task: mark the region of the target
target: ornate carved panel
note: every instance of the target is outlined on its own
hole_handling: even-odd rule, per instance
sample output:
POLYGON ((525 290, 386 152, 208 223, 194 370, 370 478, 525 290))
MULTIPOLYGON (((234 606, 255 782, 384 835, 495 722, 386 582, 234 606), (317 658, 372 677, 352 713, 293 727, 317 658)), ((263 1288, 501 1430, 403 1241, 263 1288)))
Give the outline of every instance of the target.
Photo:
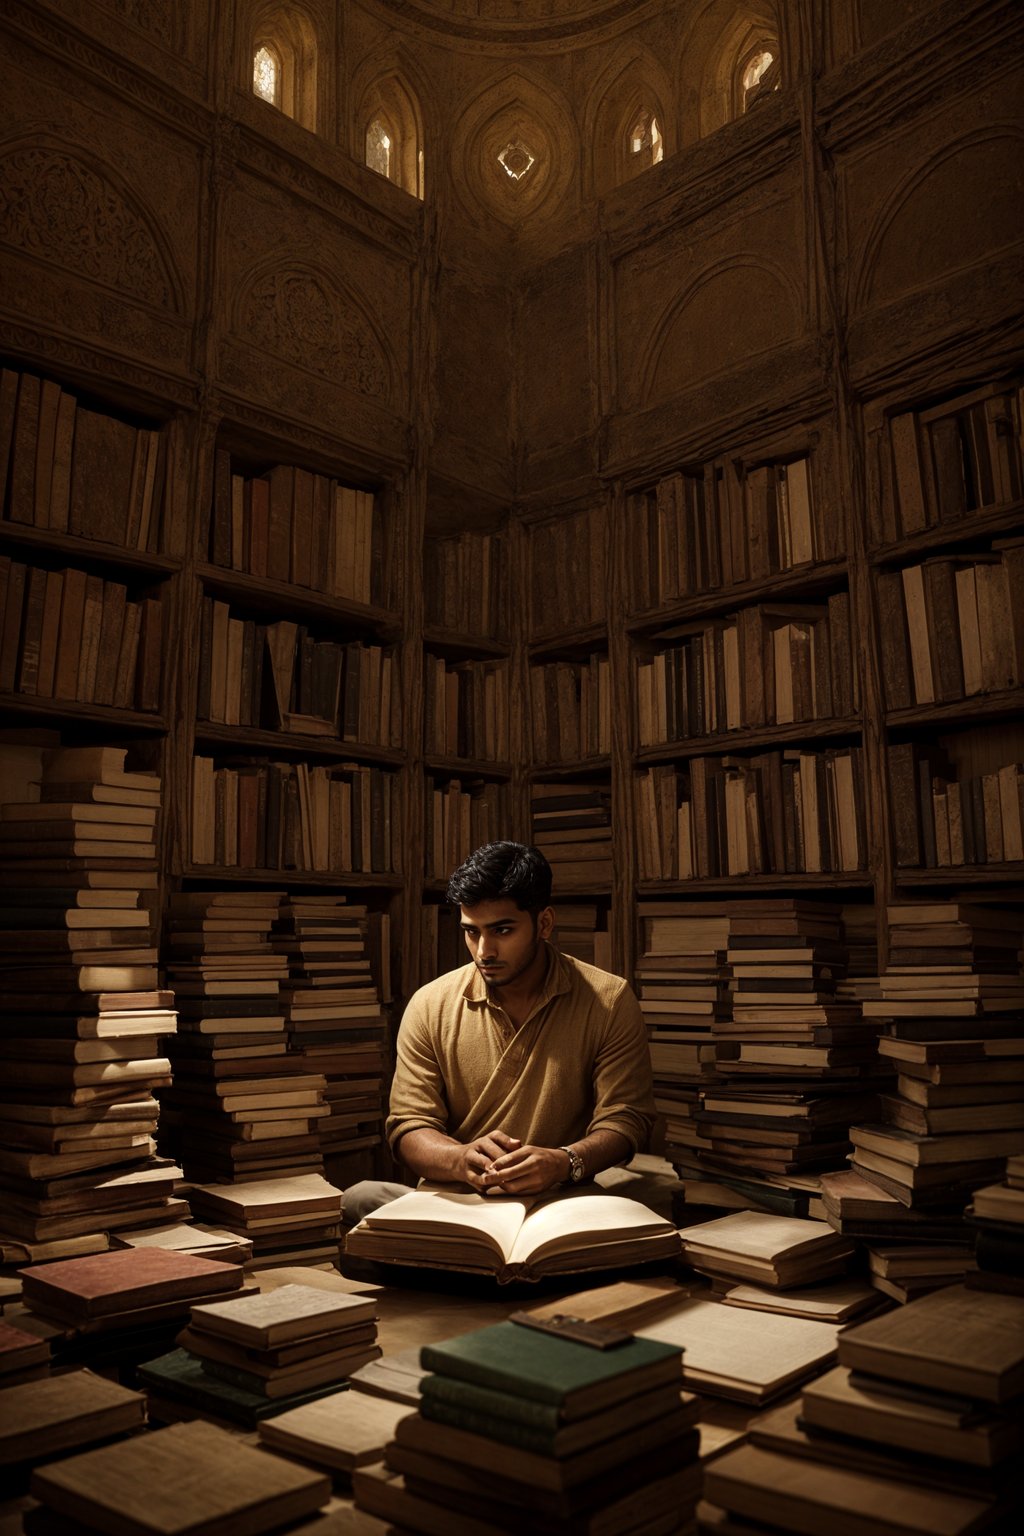
POLYGON ((310 268, 284 267, 262 272, 249 284, 238 305, 235 333, 268 352, 371 398, 388 401, 391 395, 391 371, 384 344, 358 302, 336 280, 310 268))

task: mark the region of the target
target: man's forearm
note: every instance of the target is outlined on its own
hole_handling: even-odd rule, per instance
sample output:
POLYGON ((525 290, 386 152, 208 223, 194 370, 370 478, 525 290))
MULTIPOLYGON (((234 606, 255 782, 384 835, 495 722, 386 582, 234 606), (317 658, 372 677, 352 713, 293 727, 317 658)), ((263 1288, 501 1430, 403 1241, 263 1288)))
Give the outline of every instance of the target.
POLYGON ((409 1131, 402 1137, 398 1147, 398 1155, 403 1163, 417 1176, 442 1182, 451 1181, 458 1176, 456 1169, 463 1151, 462 1145, 445 1134, 427 1127, 421 1127, 409 1131))
POLYGON ((627 1137, 618 1131, 600 1129, 577 1141, 568 1143, 582 1160, 587 1178, 592 1178, 596 1173, 629 1160, 633 1154, 633 1147, 627 1137))

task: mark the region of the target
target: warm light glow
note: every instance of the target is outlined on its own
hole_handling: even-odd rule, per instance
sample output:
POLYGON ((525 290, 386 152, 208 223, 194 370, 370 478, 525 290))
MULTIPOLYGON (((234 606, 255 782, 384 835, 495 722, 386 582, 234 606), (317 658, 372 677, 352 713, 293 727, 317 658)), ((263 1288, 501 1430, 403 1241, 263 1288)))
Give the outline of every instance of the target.
POLYGON ((280 60, 275 50, 263 44, 254 54, 253 67, 253 89, 256 94, 272 105, 279 106, 281 75, 280 60))
POLYGON ((630 133, 630 145, 631 153, 642 156, 647 164, 656 164, 662 161, 664 154, 664 143, 662 134, 656 117, 645 112, 636 121, 630 133))
POLYGON ((774 55, 769 50, 762 50, 751 59, 744 72, 742 82, 745 91, 749 91, 759 84, 768 69, 774 61, 774 55))
POLYGON ((531 168, 535 162, 535 157, 528 147, 519 140, 515 139, 509 142, 501 151, 497 158, 510 178, 518 182, 531 168))
POLYGON ((392 139, 381 119, 376 119, 367 127, 365 160, 368 167, 384 177, 389 177, 391 173, 392 155, 392 139))

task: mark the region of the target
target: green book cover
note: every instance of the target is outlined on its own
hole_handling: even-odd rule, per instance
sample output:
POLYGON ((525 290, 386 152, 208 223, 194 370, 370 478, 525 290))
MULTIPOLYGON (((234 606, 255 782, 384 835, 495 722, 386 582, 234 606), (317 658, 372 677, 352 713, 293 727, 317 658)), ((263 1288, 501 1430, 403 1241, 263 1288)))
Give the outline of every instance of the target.
POLYGON ((499 1392, 561 1408, 563 1417, 595 1409, 681 1377, 681 1350, 677 1346, 639 1337, 605 1351, 512 1322, 505 1322, 422 1348, 419 1356, 424 1370, 451 1377, 499 1392))
POLYGON ((543 1402, 484 1386, 452 1376, 435 1374, 423 1377, 420 1383, 421 1411, 427 1413, 426 1404, 441 1403, 477 1415, 482 1422, 497 1420, 519 1424, 546 1434, 552 1433, 564 1422, 559 1404, 543 1402))
POLYGON ((212 1413, 251 1428, 261 1419, 279 1414, 291 1408, 347 1388, 346 1381, 281 1398, 273 1399, 213 1377, 204 1371, 198 1357, 180 1348, 139 1366, 138 1377, 145 1385, 168 1398, 206 1408, 212 1413))

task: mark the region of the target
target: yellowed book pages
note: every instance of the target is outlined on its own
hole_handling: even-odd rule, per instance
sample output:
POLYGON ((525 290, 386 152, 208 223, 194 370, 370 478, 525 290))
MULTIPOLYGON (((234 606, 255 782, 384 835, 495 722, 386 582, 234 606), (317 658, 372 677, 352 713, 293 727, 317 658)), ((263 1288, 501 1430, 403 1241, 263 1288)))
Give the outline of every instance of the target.
POLYGON ((411 1405, 357 1392, 343 1391, 298 1407, 260 1423, 260 1440, 273 1450, 294 1454, 315 1465, 343 1471, 382 1459, 385 1446, 393 1439, 398 1422, 416 1410, 411 1405))
POLYGON ((760 1310, 837 1324, 843 1322, 865 1310, 874 1310, 879 1304, 879 1296, 874 1287, 867 1282, 855 1279, 843 1279, 806 1287, 777 1290, 768 1290, 752 1284, 731 1285, 722 1295, 724 1304, 755 1310, 760 1310))
POLYGON ((835 1355, 838 1327, 827 1323, 730 1307, 715 1301, 691 1298, 661 1317, 634 1330, 637 1335, 677 1345, 683 1348, 683 1382, 694 1390, 750 1402, 765 1401, 831 1361, 835 1355))
POLYGON ((724 1255, 742 1255, 772 1263, 782 1257, 801 1255, 813 1256, 818 1249, 830 1251, 837 1247, 853 1248, 853 1244, 840 1239, 829 1223, 752 1211, 740 1211, 705 1223, 685 1227, 681 1233, 685 1249, 692 1243, 707 1250, 719 1249, 724 1255))

